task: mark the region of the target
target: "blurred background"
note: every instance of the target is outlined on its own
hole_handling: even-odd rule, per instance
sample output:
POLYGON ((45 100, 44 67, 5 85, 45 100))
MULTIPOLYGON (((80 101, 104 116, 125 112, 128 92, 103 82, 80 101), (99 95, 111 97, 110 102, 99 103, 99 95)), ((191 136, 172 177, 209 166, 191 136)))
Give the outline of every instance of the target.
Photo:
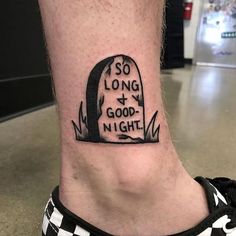
MULTIPOLYGON (((168 0, 166 7, 166 29, 163 42, 162 65, 162 72, 163 96, 166 107, 167 116, 175 145, 184 165, 193 176, 199 175, 212 177, 217 176, 227 176, 236 179, 236 163, 235 159, 236 149, 236 91, 236 0, 168 0)), ((51 81, 46 50, 38 5, 36 0, 10 0, 1 2, 0 15, 1 28, 0 47, 0 236, 15 235, 40 235, 41 220, 44 207, 51 191, 58 184, 59 162, 59 139, 58 120, 51 85, 51 81)))

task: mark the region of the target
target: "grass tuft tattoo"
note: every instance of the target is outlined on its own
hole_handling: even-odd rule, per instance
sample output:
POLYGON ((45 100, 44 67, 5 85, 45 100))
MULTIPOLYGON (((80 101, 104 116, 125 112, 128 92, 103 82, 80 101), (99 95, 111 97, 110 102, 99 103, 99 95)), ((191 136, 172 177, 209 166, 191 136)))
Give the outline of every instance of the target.
POLYGON ((109 57, 99 62, 92 70, 89 76, 86 93, 86 114, 84 111, 85 109, 83 101, 81 100, 78 117, 78 123, 72 121, 75 133, 76 140, 81 141, 101 143, 128 144, 155 143, 159 142, 160 125, 157 124, 158 111, 156 111, 148 124, 147 129, 145 125, 146 121, 145 114, 143 87, 141 75, 138 67, 136 63, 131 57, 123 55, 118 55, 109 57))

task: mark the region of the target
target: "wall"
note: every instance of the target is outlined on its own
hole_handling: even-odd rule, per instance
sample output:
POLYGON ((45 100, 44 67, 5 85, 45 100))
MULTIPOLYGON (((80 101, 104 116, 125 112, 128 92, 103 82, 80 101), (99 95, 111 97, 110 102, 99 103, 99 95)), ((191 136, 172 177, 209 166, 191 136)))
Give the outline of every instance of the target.
POLYGON ((0 15, 1 28, 0 47, 0 122, 15 116, 50 104, 53 102, 53 98, 51 88, 51 81, 48 69, 46 52, 43 37, 40 15, 37 0, 9 0, 1 2, 0 15))
POLYGON ((175 68, 184 67, 184 40, 183 13, 184 15, 183 8, 183 0, 170 0, 166 1, 166 15, 165 13, 166 20, 165 18, 166 27, 164 36, 162 56, 162 69, 168 69, 175 68))
POLYGON ((188 59, 193 59, 194 56, 195 44, 196 37, 198 24, 199 22, 201 9, 202 3, 201 5, 201 0, 193 0, 193 8, 192 17, 190 21, 185 21, 184 24, 184 57, 188 59))

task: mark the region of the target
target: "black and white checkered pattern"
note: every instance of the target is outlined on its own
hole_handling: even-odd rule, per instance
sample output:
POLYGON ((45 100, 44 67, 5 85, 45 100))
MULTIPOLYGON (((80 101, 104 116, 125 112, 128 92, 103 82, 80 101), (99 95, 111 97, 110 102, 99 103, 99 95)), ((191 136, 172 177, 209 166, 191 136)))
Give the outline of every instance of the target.
POLYGON ((213 194, 215 203, 215 207, 219 208, 227 205, 227 202, 223 195, 219 192, 217 188, 216 188, 211 184, 210 184, 213 189, 213 194))
MULTIPOLYGON (((45 236, 97 236, 108 235, 107 233, 95 232, 92 233, 82 227, 78 219, 71 220, 70 216, 67 216, 67 213, 65 211, 64 215, 57 209, 53 201, 52 196, 48 202, 44 212, 44 216, 42 230, 42 235, 45 236)), ((191 235, 198 236, 236 236, 236 228, 232 229, 227 229, 227 223, 231 221, 230 216, 225 213, 220 215, 213 223, 205 224, 207 223, 202 224, 201 228, 201 232, 196 233, 196 231, 191 231, 191 233, 186 232, 178 235, 179 236, 193 236, 191 235)), ((208 197, 212 199, 213 206, 216 211, 227 206, 227 202, 223 195, 212 185, 208 182, 208 186, 210 194, 208 197)))
POLYGON ((43 230, 43 236, 90 236, 90 233, 79 226, 70 221, 59 212, 55 206, 53 202, 52 198, 50 198, 45 209, 43 221, 42 232, 43 230))
MULTIPOLYGON (((226 224, 231 221, 228 215, 224 215, 215 221, 211 226, 206 229, 201 233, 197 236, 236 236, 236 229, 227 229, 226 224)), ((211 187, 215 205, 214 207, 217 209, 227 206, 227 202, 223 195, 219 192, 217 188, 215 188, 211 183, 210 185, 211 187)))
POLYGON ((197 236, 236 236, 236 228, 232 229, 227 229, 226 224, 231 221, 227 215, 225 215, 221 217, 214 222, 211 227, 209 227, 206 229, 201 233, 197 236))

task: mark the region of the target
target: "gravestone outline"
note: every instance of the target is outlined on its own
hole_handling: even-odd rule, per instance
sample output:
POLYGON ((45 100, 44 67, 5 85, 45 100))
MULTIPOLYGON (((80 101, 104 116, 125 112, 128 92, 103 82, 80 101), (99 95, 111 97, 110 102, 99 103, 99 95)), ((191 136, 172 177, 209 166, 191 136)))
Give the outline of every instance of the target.
MULTIPOLYGON (((76 140, 81 141, 99 143, 129 144, 151 143, 155 143, 159 142, 159 137, 160 125, 157 127, 155 127, 156 118, 159 111, 156 111, 147 127, 150 133, 151 131, 156 138, 151 139, 146 137, 150 136, 146 130, 145 104, 144 99, 143 83, 140 71, 137 64, 134 59, 129 56, 120 54, 114 56, 108 57, 102 60, 96 64, 90 73, 87 84, 86 93, 86 114, 84 113, 83 102, 81 102, 79 113, 79 126, 72 120, 73 125, 75 132, 76 140), (111 71, 111 66, 117 58, 122 58, 123 62, 122 63, 124 70, 124 63, 128 63, 130 65, 134 67, 138 75, 137 79, 140 86, 138 91, 141 95, 136 102, 138 102, 138 106, 142 107, 142 125, 140 128, 137 121, 136 124, 137 128, 142 129, 143 137, 141 138, 132 139, 132 136, 126 135, 125 139, 131 139, 131 141, 121 140, 123 141, 113 141, 105 140, 100 133, 99 126, 99 119, 101 115, 101 108, 105 99, 103 95, 103 101, 98 99, 99 95, 98 89, 100 84, 102 80, 106 80, 101 76, 105 73, 109 73, 109 71, 103 72, 108 67, 111 71), (84 127, 82 128, 81 121, 84 127), (83 135, 83 130, 85 131, 83 135)), ((129 72, 131 70, 129 65, 129 72)), ((120 135, 120 137, 124 135, 120 135)))

